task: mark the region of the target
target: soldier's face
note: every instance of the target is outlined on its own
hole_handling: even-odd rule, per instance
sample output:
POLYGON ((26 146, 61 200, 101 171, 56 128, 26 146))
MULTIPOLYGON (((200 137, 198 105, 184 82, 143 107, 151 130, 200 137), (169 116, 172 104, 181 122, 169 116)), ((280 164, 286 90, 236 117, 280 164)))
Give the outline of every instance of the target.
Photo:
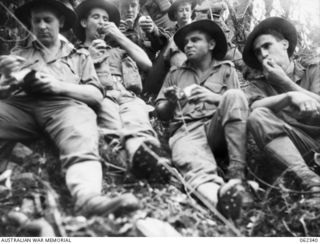
POLYGON ((40 9, 33 9, 31 12, 31 27, 32 31, 34 34, 42 44, 48 47, 49 47, 55 43, 58 39, 59 31, 62 26, 63 26, 64 22, 64 18, 62 17, 59 18, 53 11, 44 9, 42 8, 38 8, 40 9))
POLYGON ((187 2, 179 5, 176 11, 176 17, 177 21, 180 26, 183 26, 190 23, 191 21, 192 12, 191 5, 191 4, 187 2))
POLYGON ((140 9, 139 0, 124 0, 120 1, 120 9, 121 19, 125 20, 128 19, 135 20, 137 17, 140 9))
POLYGON ((211 51, 214 49, 215 45, 215 40, 209 37, 206 33, 199 31, 191 31, 185 38, 184 47, 184 51, 186 55, 188 60, 195 61, 199 61, 203 59, 208 55, 211 55, 211 51))
POLYGON ((93 8, 89 13, 87 18, 82 20, 81 21, 81 26, 85 28, 86 38, 92 40, 99 38, 103 39, 105 34, 101 33, 102 32, 98 30, 102 30, 109 21, 109 16, 106 10, 99 8, 93 8))
POLYGON ((288 55, 287 50, 289 46, 289 45, 288 41, 284 39, 282 40, 278 39, 272 35, 270 34, 263 34, 265 35, 261 35, 256 38, 253 44, 253 49, 256 56, 259 62, 262 63, 264 59, 268 59, 272 60, 279 65, 282 66, 283 62, 288 59, 288 55))

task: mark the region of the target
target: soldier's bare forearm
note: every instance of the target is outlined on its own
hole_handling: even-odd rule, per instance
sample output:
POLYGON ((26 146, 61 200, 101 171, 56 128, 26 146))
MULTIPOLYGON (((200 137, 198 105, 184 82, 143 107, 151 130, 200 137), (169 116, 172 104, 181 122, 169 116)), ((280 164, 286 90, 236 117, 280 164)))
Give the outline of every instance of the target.
POLYGON ((251 108, 252 110, 259 107, 266 107, 276 112, 277 112, 286 107, 290 105, 291 105, 289 93, 285 93, 283 94, 277 95, 264 98, 260 100, 254 102, 251 106, 251 108))

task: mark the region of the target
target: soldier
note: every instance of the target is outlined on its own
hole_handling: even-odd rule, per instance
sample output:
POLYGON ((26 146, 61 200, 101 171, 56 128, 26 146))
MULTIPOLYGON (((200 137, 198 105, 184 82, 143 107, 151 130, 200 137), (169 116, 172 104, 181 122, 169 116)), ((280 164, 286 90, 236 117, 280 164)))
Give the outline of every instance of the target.
MULTIPOLYGON (((187 0, 189 1, 181 0, 176 0, 170 7, 168 11, 168 15, 170 20, 175 21, 177 22, 172 34, 175 34, 177 30, 191 23, 192 21, 192 13, 195 3, 194 5, 195 0, 187 0)), ((170 39, 168 46, 163 54, 165 62, 167 62, 170 67, 177 66, 175 67, 179 67, 186 61, 186 57, 185 54, 181 51, 179 49, 175 44, 173 39, 170 39)))
POLYGON ((14 95, 0 101, 0 138, 7 140, 24 140, 38 138, 43 131, 49 136, 58 148, 67 186, 75 202, 75 210, 80 214, 88 216, 93 215, 101 215, 120 210, 137 209, 138 201, 133 195, 128 194, 112 199, 101 196, 102 184, 102 167, 99 161, 98 146, 98 133, 95 113, 93 109, 98 107, 103 98, 101 86, 88 53, 83 51, 78 51, 58 32, 70 29, 76 20, 76 15, 70 4, 55 0, 34 0, 22 5, 16 10, 15 14, 20 21, 29 27, 35 38, 30 40, 25 47, 20 47, 13 51, 7 56, 0 56, 0 71, 3 83, 2 89, 6 87, 10 90, 13 86, 5 82, 11 80, 22 67, 29 66, 31 70, 20 85, 14 95))
POLYGON ((248 106, 246 98, 240 87, 236 72, 231 61, 222 61, 227 51, 227 43, 225 35, 219 26, 211 20, 200 20, 185 26, 177 31, 174 40, 179 49, 184 51, 188 60, 179 68, 172 69, 168 75, 158 96, 156 109, 161 120, 170 121, 170 128, 171 136, 169 140, 169 144, 172 151, 172 159, 174 164, 182 174, 185 180, 192 189, 220 210, 225 215, 229 217, 238 217, 242 198, 238 186, 245 176, 244 172, 246 161, 246 124, 248 112, 248 106), (224 180, 218 175, 215 157, 229 155, 229 163, 226 178, 229 182, 224 185, 224 180), (238 203, 232 206, 232 200, 238 203), (233 196, 231 200, 227 195, 233 196))
POLYGON ((168 10, 168 16, 171 21, 176 21, 176 25, 175 28, 174 33, 179 29, 186 25, 191 23, 192 21, 192 12, 194 8, 195 4, 195 0, 177 0, 172 3, 172 4, 168 10))
POLYGON ((269 156, 273 158, 283 170, 288 169, 292 172, 301 180, 304 187, 312 192, 318 192, 319 197, 320 185, 320 177, 306 165, 314 163, 314 153, 320 151, 320 90, 319 81, 320 73, 319 64, 315 65, 311 65, 305 68, 301 66, 298 62, 292 60, 293 55, 297 42, 297 32, 294 26, 288 21, 282 18, 276 17, 271 17, 263 21, 255 27, 248 37, 243 53, 243 57, 246 64, 252 68, 259 70, 262 74, 251 80, 246 91, 248 95, 252 111, 249 118, 248 127, 252 133, 259 148, 267 152, 269 156))
MULTIPOLYGON (((145 86, 146 90, 151 91, 157 94, 160 90, 164 80, 167 74, 171 67, 180 67, 186 60, 186 55, 176 46, 174 42, 173 37, 171 37, 168 42, 167 46, 160 52, 152 67, 146 80, 145 86)), ((177 22, 174 28, 170 29, 171 34, 174 35, 176 31, 186 25, 191 23, 192 10, 194 5, 194 0, 176 0, 170 7, 168 10, 168 16, 170 20, 177 22)))
POLYGON ((126 149, 129 161, 129 168, 136 176, 151 179, 156 179, 155 175, 161 177, 165 177, 165 172, 159 163, 166 160, 158 156, 160 149, 160 143, 155 132, 152 127, 149 118, 149 111, 148 107, 144 101, 136 95, 135 91, 140 88, 141 93, 141 80, 135 61, 139 64, 151 65, 151 62, 145 52, 138 46, 126 37, 117 27, 120 20, 120 15, 116 6, 104 0, 84 0, 76 9, 79 18, 78 27, 75 33, 83 43, 83 48, 91 50, 92 56, 97 56, 95 59, 95 66, 99 78, 105 89, 105 98, 101 104, 101 108, 99 112, 99 124, 106 132, 104 137, 115 145, 119 145, 126 149), (114 47, 107 45, 105 41, 110 39, 118 43, 119 47, 114 47), (140 87, 135 86, 138 82, 134 82, 140 79, 140 87), (103 33, 98 33, 101 28, 103 33))
POLYGON ((119 6, 121 17, 121 21, 120 28, 127 37, 142 48, 148 55, 153 62, 156 57, 156 53, 164 47, 170 37, 170 33, 159 27, 153 21, 150 16, 142 16, 140 12, 140 5, 139 0, 119 0, 119 6))

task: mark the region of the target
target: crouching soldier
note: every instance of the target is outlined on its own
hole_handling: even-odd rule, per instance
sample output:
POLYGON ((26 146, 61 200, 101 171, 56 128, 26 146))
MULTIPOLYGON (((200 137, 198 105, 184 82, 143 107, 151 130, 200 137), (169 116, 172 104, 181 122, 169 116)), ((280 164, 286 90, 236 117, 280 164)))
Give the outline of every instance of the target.
POLYGON ((265 20, 258 24, 248 37, 243 53, 243 57, 246 64, 252 68, 261 71, 261 75, 250 81, 247 90, 252 111, 248 121, 248 127, 253 135, 258 146, 274 159, 283 170, 289 170, 295 174, 301 181, 306 189, 319 195, 320 187, 320 177, 307 166, 314 164, 314 157, 315 153, 320 151, 320 73, 319 64, 315 65, 311 65, 305 68, 301 66, 298 62, 291 60, 297 43, 297 32, 294 26, 287 20, 277 17, 272 17, 265 20))
POLYGON ((118 28, 120 20, 120 14, 116 6, 104 0, 84 0, 76 9, 79 20, 75 33, 83 43, 83 48, 89 50, 94 60, 96 70, 99 78, 105 90, 105 98, 101 104, 101 108, 99 112, 99 125, 104 128, 106 139, 114 144, 114 140, 118 140, 126 150, 130 162, 128 167, 136 176, 150 179, 156 175, 165 178, 166 172, 159 162, 167 161, 163 158, 159 157, 160 143, 155 132, 152 127, 149 118, 149 112, 148 107, 145 102, 135 94, 142 91, 141 80, 136 63, 141 69, 148 70, 152 64, 146 53, 138 46, 126 37, 118 28), (116 43, 117 47, 107 45, 105 41, 116 43))
POLYGON ((248 112, 247 100, 244 94, 239 88, 239 83, 235 69, 230 61, 222 61, 227 51, 227 43, 225 35, 219 26, 211 20, 200 20, 185 26, 177 31, 174 40, 179 49, 184 51, 188 60, 180 67, 172 70, 168 75, 158 96, 156 109, 160 120, 170 121, 171 136, 169 140, 169 144, 172 151, 172 159, 174 164, 182 174, 187 184, 200 196, 218 208, 227 217, 238 217, 242 196, 239 190, 239 184, 245 177, 244 172, 246 161, 246 124, 248 112), (216 156, 224 156, 229 155, 229 163, 225 178, 229 182, 224 184, 224 179, 219 176, 217 170, 216 156))
POLYGON ((17 8, 15 14, 17 18, 29 28, 34 36, 25 46, 17 48, 9 56, 0 56, 0 71, 3 84, 8 80, 15 81, 14 85, 10 83, 1 87, 2 92, 6 86, 9 90, 16 85, 18 88, 13 95, 0 101, 0 138, 6 140, 34 140, 44 133, 50 137, 58 148, 67 186, 75 202, 75 208, 78 213, 86 216, 95 215, 102 215, 119 210, 134 209, 138 207, 138 200, 131 194, 123 195, 117 198, 111 199, 101 195, 102 185, 102 167, 99 160, 98 147, 98 130, 94 108, 98 106, 102 100, 102 89, 88 52, 77 51, 74 46, 58 33, 62 30, 69 30, 75 22, 76 15, 70 4, 55 0, 33 0, 17 8), (29 74, 22 81, 15 76, 21 71, 29 74), (20 70, 27 66, 31 70, 20 70))

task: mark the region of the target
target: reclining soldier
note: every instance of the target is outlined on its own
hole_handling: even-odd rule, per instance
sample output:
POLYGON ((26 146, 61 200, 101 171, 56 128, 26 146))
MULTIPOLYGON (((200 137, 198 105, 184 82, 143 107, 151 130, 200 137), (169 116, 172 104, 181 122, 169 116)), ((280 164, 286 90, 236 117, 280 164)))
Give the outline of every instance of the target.
POLYGON ((138 177, 153 179, 155 175, 162 177, 165 172, 161 166, 160 161, 164 162, 166 160, 158 156, 160 149, 160 143, 155 132, 150 124, 148 105, 135 94, 141 92, 142 88, 141 80, 136 63, 142 68, 148 69, 152 64, 146 53, 138 46, 126 37, 117 27, 119 25, 120 15, 116 6, 107 1, 101 0, 84 0, 76 9, 79 19, 75 33, 83 43, 83 49, 89 49, 91 54, 94 58, 95 66, 98 76, 105 89, 105 97, 101 105, 98 117, 99 121, 99 125, 103 128, 106 140, 115 145, 119 145, 126 149, 129 161, 129 165, 123 165, 131 170, 138 177), (105 39, 110 44, 110 40, 117 43, 118 47, 110 46, 106 44, 105 39), (101 33, 98 32, 102 29, 101 33))
POLYGON ((243 58, 246 64, 253 69, 259 70, 262 74, 249 82, 249 85, 246 91, 248 96, 252 111, 248 121, 248 129, 253 135, 256 142, 260 149, 265 151, 284 170, 290 170, 301 180, 304 187, 311 192, 318 192, 319 197, 320 185, 320 177, 307 166, 314 164, 314 158, 315 152, 320 152, 320 85, 319 81, 320 73, 319 64, 312 64, 305 68, 297 62, 292 60, 293 55, 297 42, 297 32, 294 26, 288 21, 282 18, 276 17, 271 17, 263 21, 255 27, 248 37, 243 54, 243 58))
POLYGON ((246 124, 248 113, 248 106, 246 97, 240 89, 240 85, 232 61, 222 61, 227 51, 227 43, 226 38, 221 28, 211 20, 200 20, 185 26, 177 31, 174 40, 179 49, 184 51, 188 60, 180 67, 170 71, 157 98, 156 109, 161 120, 170 121, 170 128, 171 136, 169 140, 169 144, 172 151, 172 157, 173 163, 181 173, 191 190, 218 208, 226 217, 238 217, 241 203, 242 203, 242 195, 238 187, 245 177, 246 151, 246 124), (229 162, 225 179, 230 181, 225 184, 223 178, 219 176, 215 157, 229 155, 229 162), (236 204, 231 204, 232 200, 236 204))
POLYGON ((0 69, 2 84, 2 90, 6 87, 10 90, 15 85, 6 81, 13 81, 17 74, 23 67, 28 66, 34 71, 29 73, 12 95, 0 101, 0 139, 12 141, 34 140, 44 133, 48 135, 58 148, 67 186, 75 202, 75 209, 78 213, 86 216, 107 214, 111 212, 123 210, 132 210, 138 208, 138 201, 132 194, 126 194, 113 199, 101 196, 102 184, 102 167, 99 161, 98 146, 98 130, 96 120, 96 115, 93 108, 98 107, 103 98, 101 85, 96 74, 92 61, 88 53, 84 51, 78 51, 64 38, 60 35, 58 31, 71 29, 75 21, 76 15, 70 4, 55 0, 34 0, 20 6, 15 12, 16 17, 29 28, 34 36, 26 46, 16 48, 9 56, 0 56, 0 69))
POLYGON ((121 14, 121 18, 120 29, 129 39, 141 47, 147 54, 152 61, 154 61, 157 55, 157 52, 163 48, 167 43, 170 37, 170 33, 164 29, 156 25, 149 15, 145 16, 141 14, 140 4, 140 0, 119 0, 119 9, 121 14))

